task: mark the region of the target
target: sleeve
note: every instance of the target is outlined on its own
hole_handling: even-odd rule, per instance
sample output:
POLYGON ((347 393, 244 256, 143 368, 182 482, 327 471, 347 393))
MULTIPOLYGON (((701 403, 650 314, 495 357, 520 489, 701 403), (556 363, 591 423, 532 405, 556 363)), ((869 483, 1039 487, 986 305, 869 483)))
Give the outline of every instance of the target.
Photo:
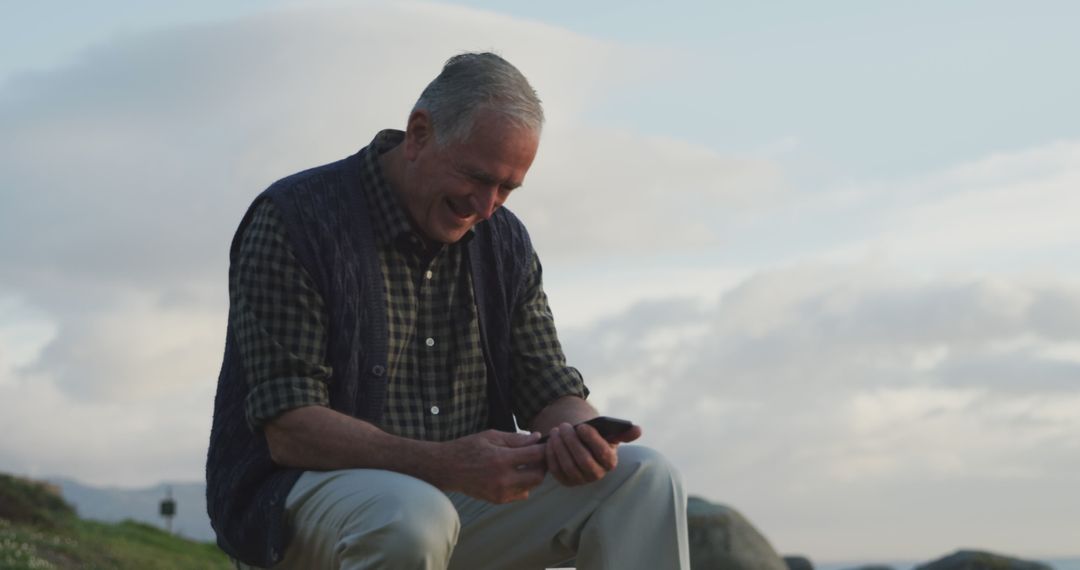
POLYGON ((258 430, 268 421, 287 410, 304 406, 329 404, 328 384, 332 371, 326 362, 326 318, 323 300, 310 276, 295 256, 288 242, 284 226, 270 201, 264 199, 256 208, 242 236, 230 273, 230 303, 236 338, 248 385, 245 407, 246 419, 252 430, 258 430))
POLYGON ((542 267, 535 253, 528 276, 523 301, 516 307, 512 318, 511 341, 511 364, 514 381, 514 412, 522 428, 531 425, 534 418, 543 408, 560 397, 571 395, 587 398, 589 392, 578 369, 568 366, 560 343, 546 295, 542 287, 542 267))

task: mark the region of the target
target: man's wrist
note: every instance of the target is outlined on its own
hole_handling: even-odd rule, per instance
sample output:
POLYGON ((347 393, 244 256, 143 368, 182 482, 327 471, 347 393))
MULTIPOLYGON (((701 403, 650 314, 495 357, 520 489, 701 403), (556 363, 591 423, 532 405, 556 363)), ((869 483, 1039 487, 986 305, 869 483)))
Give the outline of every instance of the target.
POLYGON ((531 427, 532 431, 539 431, 542 435, 546 435, 554 428, 565 423, 575 425, 599 415, 596 409, 584 399, 575 395, 563 396, 552 402, 537 414, 532 423, 531 427))
POLYGON ((399 470, 416 477, 444 491, 452 491, 449 475, 453 468, 454 464, 449 452, 449 442, 434 442, 418 440, 405 439, 406 443, 401 452, 403 464, 399 470))

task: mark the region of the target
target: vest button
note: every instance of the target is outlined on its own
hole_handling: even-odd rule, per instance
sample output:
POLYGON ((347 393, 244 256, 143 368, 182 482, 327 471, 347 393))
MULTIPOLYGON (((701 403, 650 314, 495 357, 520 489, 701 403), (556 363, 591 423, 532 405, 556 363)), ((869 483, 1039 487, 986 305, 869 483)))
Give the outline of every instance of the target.
POLYGON ((381 377, 383 376, 385 372, 385 368, 381 365, 375 365, 372 369, 372 373, 377 377, 381 377))

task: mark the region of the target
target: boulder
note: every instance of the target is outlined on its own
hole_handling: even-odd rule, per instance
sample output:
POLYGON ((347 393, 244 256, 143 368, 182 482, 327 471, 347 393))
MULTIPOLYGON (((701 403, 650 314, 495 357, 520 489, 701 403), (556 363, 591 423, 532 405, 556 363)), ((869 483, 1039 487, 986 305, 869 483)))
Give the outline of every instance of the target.
POLYGON ((961 550, 954 553, 923 565, 917 566, 915 570, 1053 570, 1051 566, 1038 562, 1028 561, 983 551, 961 550))
POLYGON ((763 535, 742 515, 730 507, 714 504, 696 497, 690 497, 687 511, 688 519, 691 566, 694 570, 788 570, 787 566, 763 535))
POLYGON ((801 556, 784 556, 782 559, 789 570, 814 570, 814 567, 812 563, 808 558, 801 556))

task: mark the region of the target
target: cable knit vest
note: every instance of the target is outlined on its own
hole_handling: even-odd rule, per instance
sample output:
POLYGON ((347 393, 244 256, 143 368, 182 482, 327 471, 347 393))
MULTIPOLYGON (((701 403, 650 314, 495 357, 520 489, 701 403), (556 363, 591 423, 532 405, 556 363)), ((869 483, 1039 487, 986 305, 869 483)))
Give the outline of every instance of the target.
MULTIPOLYGON (((331 408, 374 423, 380 419, 385 403, 388 342, 386 307, 379 264, 362 186, 365 149, 348 158, 290 176, 273 184, 253 202, 234 236, 229 254, 232 260, 237 253, 240 237, 251 218, 255 203, 271 199, 284 224, 295 255, 314 280, 323 297, 329 321, 327 359, 333 371, 329 386, 331 408)), ((264 434, 251 431, 245 421, 244 402, 248 388, 230 317, 216 397, 207 464, 207 509, 221 549, 246 564, 267 568, 281 560, 289 537, 284 518, 285 499, 301 472, 272 463, 264 434)), ((532 247, 525 226, 504 207, 489 220, 478 224, 466 250, 472 276, 488 376, 489 427, 513 432, 509 355, 511 315, 524 288, 526 271, 532 258, 532 247)))

